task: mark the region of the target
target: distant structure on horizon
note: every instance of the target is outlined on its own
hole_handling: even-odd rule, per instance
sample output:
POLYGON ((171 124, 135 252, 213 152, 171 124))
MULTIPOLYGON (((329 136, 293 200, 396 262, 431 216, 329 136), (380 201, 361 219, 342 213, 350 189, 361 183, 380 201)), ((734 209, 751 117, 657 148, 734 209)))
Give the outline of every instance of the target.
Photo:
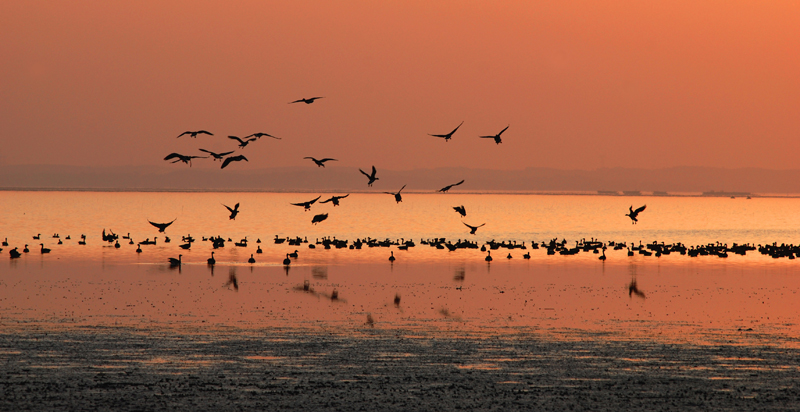
POLYGON ((744 197, 751 196, 751 192, 737 192, 715 191, 706 191, 702 193, 702 196, 709 197, 744 197))

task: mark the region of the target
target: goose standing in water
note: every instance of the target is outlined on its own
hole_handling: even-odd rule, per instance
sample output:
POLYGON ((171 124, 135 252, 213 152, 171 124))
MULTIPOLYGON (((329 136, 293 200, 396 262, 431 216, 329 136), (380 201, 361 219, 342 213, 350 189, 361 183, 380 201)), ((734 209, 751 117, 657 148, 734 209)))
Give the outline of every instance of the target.
POLYGON ((16 246, 15 248, 9 251, 10 258, 13 259, 19 258, 22 255, 18 252, 17 248, 18 249, 16 246))
POLYGON ((182 255, 179 255, 179 258, 175 259, 176 258, 168 258, 168 260, 171 268, 172 267, 177 267, 181 266, 182 262, 182 255))
POLYGON ((247 262, 252 264, 257 262, 255 260, 252 253, 251 256, 248 260, 249 261, 247 262))
POLYGON ((41 253, 43 254, 50 253, 51 251, 51 249, 47 248, 44 247, 43 243, 41 243, 41 253))
POLYGON ((605 245, 602 249, 602 257, 601 255, 598 259, 602 261, 605 261, 606 259, 606 254, 605 256, 606 249, 605 245))
POLYGON ((396 259, 393 254, 393 251, 391 251, 391 254, 388 260, 391 262, 394 262, 396 259))
POLYGON ((291 263, 291 258, 290 260, 289 255, 287 252, 285 259, 284 258, 283 263, 285 266, 289 266, 291 263))
POLYGON ((490 262, 494 259, 491 257, 491 253, 490 251, 486 252, 488 253, 486 257, 485 256, 485 260, 486 262, 490 262))
POLYGON ((207 259, 207 264, 212 266, 215 265, 216 261, 214 257, 214 253, 212 250, 211 255, 211 257, 207 259))
POLYGON ((25 244, 25 246, 23 250, 24 253, 29 253, 28 244, 25 244))

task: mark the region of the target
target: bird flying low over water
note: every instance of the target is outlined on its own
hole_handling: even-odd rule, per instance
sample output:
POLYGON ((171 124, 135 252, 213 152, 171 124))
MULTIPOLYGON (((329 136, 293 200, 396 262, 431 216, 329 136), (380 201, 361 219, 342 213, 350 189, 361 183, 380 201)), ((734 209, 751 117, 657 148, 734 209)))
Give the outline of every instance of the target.
POLYGON ((212 156, 213 160, 218 160, 222 161, 224 156, 226 156, 231 154, 235 151, 224 152, 220 153, 216 153, 205 149, 200 148, 199 150, 206 153, 210 154, 212 156))
POLYGON ((339 204, 339 200, 345 198, 349 196, 349 194, 342 196, 333 196, 330 198, 324 201, 319 202, 321 203, 325 203, 332 202, 334 206, 338 206, 339 204))
POLYGON ((223 204, 223 206, 225 206, 230 213, 229 219, 234 221, 239 212, 238 207, 239 209, 239 203, 238 203, 232 208, 223 204))
POLYGON ((466 215, 466 211, 464 206, 462 205, 460 206, 453 207, 453 209, 457 212, 463 217, 467 216, 466 215))
POLYGON ((290 102, 288 103, 290 104, 303 102, 302 103, 310 104, 314 102, 315 100, 320 99, 325 97, 313 97, 311 98, 305 98, 290 102))
POLYGON ((312 224, 315 224, 323 221, 327 219, 328 218, 328 214, 326 212, 325 214, 321 214, 315 215, 312 219, 312 224))
POLYGON ((237 155, 235 156, 231 156, 227 158, 224 160, 222 166, 221 164, 221 169, 223 169, 228 166, 231 162, 244 160, 249 162, 249 161, 245 156, 241 155, 237 155))
POLYGON ((470 234, 476 234, 477 229, 485 225, 485 223, 478 226, 472 226, 466 223, 462 222, 463 224, 469 228, 470 228, 470 234))
POLYGON ((451 139, 453 134, 459 129, 462 124, 463 126, 464 121, 462 121, 456 128, 449 133, 445 134, 428 134, 431 136, 444 138, 446 142, 447 141, 451 139))
POLYGON ((164 233, 166 228, 170 226, 176 219, 172 221, 167 223, 156 223, 148 220, 149 223, 155 227, 158 228, 160 233, 164 233))
POLYGON ((322 196, 318 196, 318 197, 312 200, 306 202, 296 203, 291 203, 292 205, 304 207, 304 211, 306 211, 310 210, 311 205, 317 201, 322 196))
POLYGON ((632 204, 629 208, 629 214, 625 214, 625 216, 629 216, 632 221, 632 224, 636 224, 638 221, 637 217, 639 213, 645 210, 646 206, 646 205, 636 209, 637 210, 632 209, 632 204))
POLYGON ((402 201, 401 191, 407 186, 405 185, 403 185, 399 191, 395 193, 389 192, 384 192, 384 193, 393 195, 394 196, 397 203, 403 202, 402 201))
POLYGON ((252 138, 248 139, 248 138, 243 139, 236 136, 229 135, 228 138, 239 142, 239 147, 242 148, 246 147, 250 142, 253 142, 257 140, 257 138, 252 138))
POLYGON ((282 139, 266 133, 264 133, 258 132, 260 133, 255 133, 248 136, 245 136, 245 140, 246 139, 251 137, 260 138, 265 136, 280 140, 282 139))
POLYGON ((191 166, 192 159, 199 158, 207 158, 207 156, 199 156, 183 155, 176 153, 172 153, 168 155, 163 159, 166 161, 176 159, 170 163, 183 162, 191 166))
POLYGON ((438 192, 446 193, 447 192, 453 187, 456 186, 463 184, 465 180, 461 180, 460 182, 446 186, 443 188, 438 190, 438 192))
POLYGON ((499 134, 488 136, 479 136, 482 138, 489 138, 494 139, 495 143, 498 144, 502 143, 501 137, 502 133, 506 131, 509 127, 511 125, 509 125, 498 133, 499 134))
POLYGON ((328 161, 338 161, 337 159, 329 158, 324 158, 319 160, 313 157, 304 157, 304 159, 310 159, 319 167, 325 167, 324 163, 328 161))
POLYGON ((196 138, 198 134, 206 134, 212 136, 213 136, 213 134, 207 131, 203 130, 198 130, 200 131, 188 131, 184 132, 178 136, 177 135, 178 138, 184 135, 190 135, 190 137, 195 138, 196 138))
POLYGON ((372 185, 376 180, 380 180, 376 176, 376 169, 374 165, 373 164, 371 174, 367 174, 367 173, 360 169, 358 170, 363 174, 369 179, 368 184, 368 186, 372 186, 372 185))

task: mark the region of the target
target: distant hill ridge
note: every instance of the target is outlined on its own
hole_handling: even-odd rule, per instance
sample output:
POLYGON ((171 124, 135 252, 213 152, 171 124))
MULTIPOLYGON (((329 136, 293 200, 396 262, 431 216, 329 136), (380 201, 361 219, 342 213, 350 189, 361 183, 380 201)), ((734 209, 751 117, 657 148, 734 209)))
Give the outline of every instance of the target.
POLYGON ((524 191, 643 192, 690 192, 697 193, 713 191, 782 194, 800 194, 800 170, 776 170, 751 168, 731 169, 700 167, 679 167, 660 169, 609 168, 590 170, 564 170, 532 167, 521 170, 494 170, 463 168, 441 168, 398 171, 378 168, 378 180, 372 188, 367 187, 366 178, 354 167, 329 166, 325 168, 311 167, 292 167, 249 169, 216 169, 182 166, 101 167, 37 165, 0 165, 0 189, 163 190, 209 190, 359 192, 396 190, 407 183, 407 191, 434 191, 465 178, 464 185, 453 188, 451 192, 494 191, 524 191))

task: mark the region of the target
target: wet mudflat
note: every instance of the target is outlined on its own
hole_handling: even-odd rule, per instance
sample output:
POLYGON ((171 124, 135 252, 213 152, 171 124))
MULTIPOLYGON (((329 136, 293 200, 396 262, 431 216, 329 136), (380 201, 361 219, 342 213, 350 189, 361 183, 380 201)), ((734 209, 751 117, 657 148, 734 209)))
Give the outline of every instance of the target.
POLYGON ((346 331, 318 331, 272 328, 260 330, 219 329, 215 330, 148 329, 123 327, 60 327, 32 325, 6 326, 0 334, 0 410, 391 410, 505 410, 522 409, 579 410, 795 410, 800 396, 800 352, 785 345, 773 345, 774 337, 753 335, 748 345, 721 342, 707 345, 638 340, 598 333, 562 332, 560 336, 521 330, 503 334, 474 332, 467 334, 369 328, 346 331))

